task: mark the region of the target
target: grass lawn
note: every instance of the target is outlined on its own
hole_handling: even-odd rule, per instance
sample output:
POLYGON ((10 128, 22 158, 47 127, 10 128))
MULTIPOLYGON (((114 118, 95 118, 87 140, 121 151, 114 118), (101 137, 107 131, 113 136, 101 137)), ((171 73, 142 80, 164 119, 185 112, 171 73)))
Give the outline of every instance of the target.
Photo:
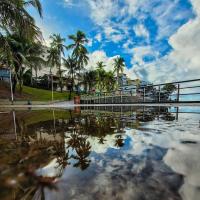
MULTIPOLYGON (((23 94, 27 95, 26 99, 28 100, 29 99, 35 101, 51 101, 52 99, 52 94, 50 90, 39 89, 25 86, 23 86, 23 94)), ((62 92, 64 93, 59 92, 55 92, 54 90, 54 100, 68 100, 69 94, 68 92, 62 92)), ((72 98, 74 95, 75 94, 72 94, 72 98)))

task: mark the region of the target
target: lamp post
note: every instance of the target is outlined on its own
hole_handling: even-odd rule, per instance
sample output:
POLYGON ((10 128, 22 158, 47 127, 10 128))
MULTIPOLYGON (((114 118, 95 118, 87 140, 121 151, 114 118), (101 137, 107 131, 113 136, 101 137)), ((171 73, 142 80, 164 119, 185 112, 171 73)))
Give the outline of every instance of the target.
POLYGON ((10 78, 9 76, 10 80, 10 84, 11 96, 11 101, 13 105, 14 98, 13 93, 12 80, 12 71, 10 67, 10 78))
POLYGON ((54 100, 54 94, 53 81, 53 74, 51 72, 50 76, 51 74, 51 80, 52 92, 52 103, 54 100))

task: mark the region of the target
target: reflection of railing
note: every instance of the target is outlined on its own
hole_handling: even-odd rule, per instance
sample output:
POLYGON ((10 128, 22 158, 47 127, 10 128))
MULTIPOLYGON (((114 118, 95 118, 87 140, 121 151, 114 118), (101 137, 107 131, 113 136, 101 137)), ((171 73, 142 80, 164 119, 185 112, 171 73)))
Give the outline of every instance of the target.
POLYGON ((154 84, 132 88, 130 89, 132 90, 119 90, 108 93, 109 92, 93 93, 95 94, 83 95, 81 97, 81 104, 116 104, 139 103, 171 103, 176 102, 174 103, 181 102, 195 102, 199 103, 200 101, 200 79, 194 79, 192 80, 181 81, 159 84, 154 84), (166 90, 167 86, 172 86, 175 88, 171 91, 166 90))

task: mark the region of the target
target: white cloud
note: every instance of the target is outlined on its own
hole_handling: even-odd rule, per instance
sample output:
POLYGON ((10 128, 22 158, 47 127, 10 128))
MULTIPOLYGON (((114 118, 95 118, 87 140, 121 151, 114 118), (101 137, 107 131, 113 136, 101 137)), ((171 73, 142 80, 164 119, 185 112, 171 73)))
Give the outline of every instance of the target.
POLYGON ((112 17, 117 16, 117 14, 116 10, 118 10, 118 4, 113 1, 115 0, 87 0, 88 3, 91 9, 91 18, 96 24, 101 26, 108 22, 108 20, 112 17))
POLYGON ((87 45, 88 47, 92 47, 93 43, 93 39, 92 38, 88 38, 88 42, 87 45))
POLYGON ((103 41, 102 40, 102 36, 101 33, 98 33, 95 37, 95 39, 99 42, 103 41))
POLYGON ((142 2, 139 0, 125 0, 125 1, 127 4, 127 8, 129 15, 134 16, 136 12, 139 7, 139 4, 142 2))
MULTIPOLYGON (((151 63, 146 63, 142 62, 142 58, 145 52, 145 47, 136 51, 132 53, 137 53, 133 57, 132 62, 133 68, 129 70, 130 74, 134 69, 140 77, 148 80, 154 82, 162 82, 183 80, 196 78, 200 78, 200 56, 199 58, 200 48, 200 1, 196 0, 191 0, 193 8, 197 15, 195 19, 192 19, 178 29, 178 31, 170 37, 169 42, 173 50, 167 55, 162 58, 158 59, 151 63)), ((147 46, 146 54, 150 48, 147 46)))
POLYGON ((105 66, 105 70, 108 71, 113 70, 113 59, 117 57, 117 56, 112 57, 108 57, 104 51, 94 51, 93 53, 89 54, 89 62, 86 68, 86 69, 91 70, 97 69, 96 68, 97 61, 98 62, 102 62, 100 61, 104 62, 105 66))
POLYGON ((137 24, 136 27, 135 25, 133 29, 136 35, 136 36, 141 37, 143 37, 147 39, 148 41, 149 39, 149 33, 145 26, 142 24, 137 24))

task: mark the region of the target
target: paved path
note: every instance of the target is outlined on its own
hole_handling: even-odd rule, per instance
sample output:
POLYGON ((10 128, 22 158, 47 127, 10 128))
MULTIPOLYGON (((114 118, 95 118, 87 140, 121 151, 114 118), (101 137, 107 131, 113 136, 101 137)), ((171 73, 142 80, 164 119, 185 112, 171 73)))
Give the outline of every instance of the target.
POLYGON ((0 108, 63 108, 72 109, 75 107, 81 106, 83 107, 90 106, 97 107, 114 106, 118 107, 123 106, 164 106, 171 107, 188 106, 193 106, 200 107, 200 103, 153 103, 149 103, 125 104, 84 104, 78 105, 73 103, 75 102, 72 101, 68 101, 64 102, 60 102, 52 104, 46 105, 0 105, 0 108))

